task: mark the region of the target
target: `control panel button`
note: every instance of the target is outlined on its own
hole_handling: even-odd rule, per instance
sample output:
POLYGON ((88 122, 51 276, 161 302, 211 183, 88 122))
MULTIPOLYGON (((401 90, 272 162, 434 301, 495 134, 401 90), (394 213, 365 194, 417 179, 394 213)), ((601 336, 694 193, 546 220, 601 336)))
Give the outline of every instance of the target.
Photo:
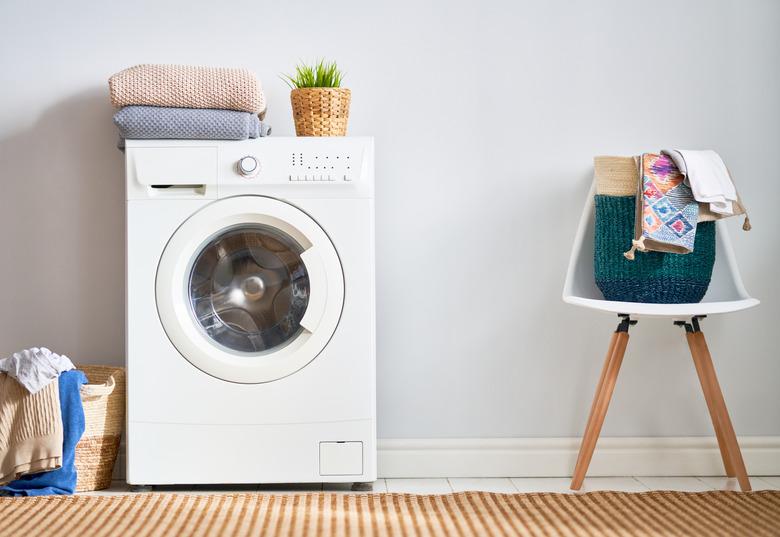
POLYGON ((256 158, 252 156, 246 156, 238 160, 237 166, 237 170, 239 174, 245 177, 253 177, 257 175, 260 170, 260 166, 256 158))

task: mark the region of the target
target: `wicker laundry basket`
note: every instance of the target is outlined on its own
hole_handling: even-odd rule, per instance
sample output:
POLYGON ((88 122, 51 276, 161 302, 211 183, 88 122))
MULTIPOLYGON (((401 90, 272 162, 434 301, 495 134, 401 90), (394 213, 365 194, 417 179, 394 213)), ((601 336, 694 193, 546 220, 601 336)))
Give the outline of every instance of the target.
POLYGON ((636 206, 639 189, 639 172, 637 160, 633 157, 598 156, 594 158, 594 166, 596 186, 595 207, 595 243, 594 268, 595 282, 606 300, 629 302, 658 303, 697 303, 701 301, 709 286, 714 265, 716 245, 715 222, 698 221, 693 253, 684 254, 655 252, 646 252, 636 255, 635 260, 629 261, 623 255, 631 246, 635 231, 636 206))
POLYGON ((351 94, 349 89, 341 88, 299 88, 291 91, 291 100, 297 136, 346 136, 351 94))
POLYGON ((117 456, 125 418, 125 396, 126 392, 124 368, 110 366, 78 365, 78 369, 84 372, 90 382, 82 386, 81 395, 85 418, 85 432, 76 447, 75 460, 78 475, 76 491, 80 492, 106 489, 111 485, 113 470, 117 456))

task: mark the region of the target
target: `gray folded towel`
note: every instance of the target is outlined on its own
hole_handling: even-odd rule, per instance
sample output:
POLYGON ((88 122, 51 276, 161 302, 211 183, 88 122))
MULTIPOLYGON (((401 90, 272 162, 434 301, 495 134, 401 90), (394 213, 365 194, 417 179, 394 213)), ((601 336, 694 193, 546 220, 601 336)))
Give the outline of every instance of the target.
POLYGON ((174 108, 150 106, 127 106, 117 111, 113 118, 122 139, 194 139, 239 140, 268 136, 271 131, 270 126, 260 120, 258 116, 252 113, 230 110, 210 109, 174 108))

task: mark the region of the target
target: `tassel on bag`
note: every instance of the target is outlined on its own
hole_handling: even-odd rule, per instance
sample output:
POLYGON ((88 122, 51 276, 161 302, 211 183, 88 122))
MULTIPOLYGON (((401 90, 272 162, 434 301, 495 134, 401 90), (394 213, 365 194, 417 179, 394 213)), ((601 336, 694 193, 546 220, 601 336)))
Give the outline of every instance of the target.
POLYGON ((631 261, 635 260, 635 251, 639 250, 641 252, 645 252, 647 251, 644 245, 644 241, 645 237, 643 236, 636 240, 632 240, 632 247, 627 251, 622 254, 627 259, 631 261))

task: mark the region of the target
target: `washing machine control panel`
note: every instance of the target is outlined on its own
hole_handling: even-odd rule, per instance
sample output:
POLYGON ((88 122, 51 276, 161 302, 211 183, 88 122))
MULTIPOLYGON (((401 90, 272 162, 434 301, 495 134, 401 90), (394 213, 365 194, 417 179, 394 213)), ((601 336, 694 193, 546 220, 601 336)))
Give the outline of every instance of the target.
MULTIPOLYGON (((356 180, 354 163, 359 160, 359 155, 353 161, 353 154, 347 153, 339 153, 307 154, 301 151, 290 153, 288 170, 283 182, 351 182, 356 180)), ((258 176, 262 169, 261 165, 257 157, 250 155, 239 158, 235 165, 235 170, 237 174, 245 178, 253 178, 258 176)), ((277 182, 278 178, 268 177, 265 182, 269 179, 273 182, 277 182)))
POLYGON ((366 153, 372 149, 372 144, 366 143, 368 139, 352 138, 265 138, 238 143, 225 144, 220 147, 220 172, 219 183, 225 185, 286 185, 314 184, 325 185, 342 185, 359 183, 364 172, 363 164, 366 159, 366 153))
POLYGON ((373 196, 374 184, 373 162, 374 148, 373 139, 368 137, 270 137, 243 141, 174 140, 129 140, 125 143, 128 175, 127 188, 127 199, 199 199, 258 193, 273 196, 320 197, 326 189, 327 197, 366 198, 373 196))
POLYGON ((287 178, 289 182, 350 182, 354 180, 355 173, 353 169, 352 153, 348 152, 341 153, 337 152, 306 152, 300 151, 291 153, 290 172, 287 178))

